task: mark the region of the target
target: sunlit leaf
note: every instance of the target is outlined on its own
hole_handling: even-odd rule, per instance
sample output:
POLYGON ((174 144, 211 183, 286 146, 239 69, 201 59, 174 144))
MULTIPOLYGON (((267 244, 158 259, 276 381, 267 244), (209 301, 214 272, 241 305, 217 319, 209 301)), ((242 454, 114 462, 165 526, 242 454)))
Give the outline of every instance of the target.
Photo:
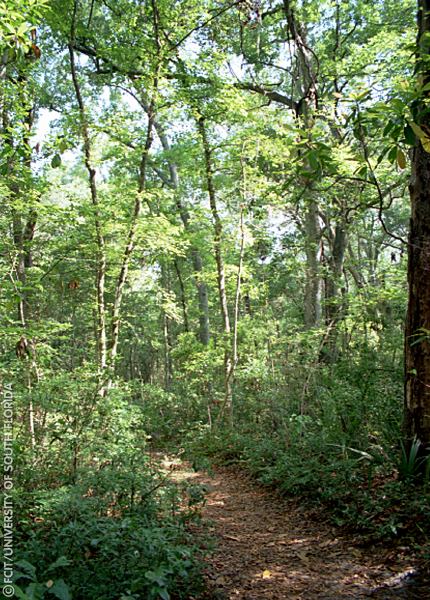
POLYGON ((397 163, 400 169, 405 169, 406 167, 406 157, 403 151, 399 148, 397 151, 397 163))

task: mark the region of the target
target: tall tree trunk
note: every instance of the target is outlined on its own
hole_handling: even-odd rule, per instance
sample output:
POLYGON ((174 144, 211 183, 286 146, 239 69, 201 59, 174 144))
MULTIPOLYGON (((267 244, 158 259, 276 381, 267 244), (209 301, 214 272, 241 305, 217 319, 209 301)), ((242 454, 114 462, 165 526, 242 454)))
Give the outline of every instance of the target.
POLYGON ((340 220, 335 226, 331 254, 329 261, 330 271, 330 275, 328 283, 328 290, 326 295, 327 299, 327 322, 339 321, 341 314, 341 307, 338 306, 339 302, 339 288, 341 281, 347 244, 347 233, 345 223, 340 220))
POLYGON ((153 33, 153 39, 156 50, 157 61, 152 83, 151 98, 147 112, 148 120, 145 144, 140 162, 138 184, 130 226, 128 232, 119 274, 116 285, 112 312, 109 363, 108 387, 112 386, 112 382, 118 350, 121 310, 124 290, 127 279, 130 263, 135 247, 135 241, 138 223, 142 207, 142 196, 145 191, 148 160, 150 151, 153 141, 153 133, 155 114, 156 98, 158 93, 159 77, 159 72, 161 65, 158 12, 155 0, 151 0, 153 33))
MULTIPOLYGON (((27 338, 30 317, 30 293, 27 286, 27 269, 33 265, 32 252, 32 246, 36 225, 37 214, 33 205, 25 206, 27 197, 32 197, 25 182, 25 176, 31 175, 32 163, 32 152, 30 144, 30 139, 34 122, 34 98, 29 96, 29 82, 26 67, 22 68, 18 66, 18 76, 13 85, 17 95, 15 101, 22 112, 19 117, 19 125, 25 133, 22 139, 15 140, 9 110, 14 111, 13 103, 9 107, 4 94, 2 94, 2 127, 3 141, 9 152, 5 153, 7 172, 6 185, 8 186, 12 217, 12 230, 14 249, 13 267, 11 271, 15 273, 15 290, 18 298, 17 315, 17 320, 22 330, 22 334, 16 346, 16 354, 23 362, 23 370, 28 396, 28 423, 31 446, 34 454, 36 447, 36 420, 33 399, 33 381, 39 382, 39 370, 36 360, 35 342, 27 338)), ((8 73, 6 61, 2 66, 0 77, 5 78, 8 73)))
MULTIPOLYGON (((345 221, 341 220, 336 223, 334 228, 334 232, 330 232, 329 236, 330 240, 330 255, 328 259, 328 263, 329 271, 326 278, 325 293, 325 321, 329 332, 320 354, 320 359, 332 364, 338 358, 338 349, 337 345, 338 333, 338 326, 343 318, 345 309, 344 288, 340 293, 340 286, 343 275, 343 271, 347 242, 347 233, 345 221)), ((330 229, 330 223, 326 224, 330 229)))
POLYGON ((92 149, 87 116, 76 68, 74 49, 76 34, 76 24, 78 4, 78 0, 74 0, 70 36, 70 42, 68 47, 72 79, 79 110, 81 125, 81 131, 84 148, 85 164, 87 171, 93 209, 97 249, 96 290, 98 324, 97 333, 98 338, 97 342, 99 366, 102 372, 107 368, 107 347, 106 324, 105 292, 106 260, 105 243, 100 212, 100 208, 96 180, 96 171, 93 165, 92 154, 92 149))
POLYGON ((317 326, 321 317, 321 282, 319 260, 319 250, 321 238, 321 230, 319 222, 318 207, 315 201, 311 201, 306 211, 304 227, 305 233, 305 245, 306 259, 304 303, 304 323, 306 328, 311 328, 317 326))
POLYGON ((212 152, 207 135, 205 121, 204 117, 200 116, 197 121, 198 128, 201 138, 203 147, 205 163, 206 180, 213 222, 214 234, 214 247, 215 259, 217 267, 217 276, 219 299, 224 331, 225 337, 224 370, 225 392, 224 400, 221 407, 218 420, 221 418, 225 410, 228 410, 231 419, 233 407, 232 375, 234 368, 233 362, 229 346, 231 329, 227 297, 225 274, 222 250, 223 227, 221 219, 219 215, 213 177, 214 172, 212 158, 212 152))
MULTIPOLYGON (((283 7, 290 37, 294 44, 295 66, 294 80, 292 84, 294 93, 300 99, 294 103, 297 118, 310 138, 314 122, 314 115, 318 107, 318 94, 315 61, 315 56, 311 51, 306 39, 306 30, 303 24, 297 20, 295 12, 295 3, 290 0, 283 0, 283 7)), ((314 197, 312 179, 305 177, 300 181, 305 191, 304 196, 307 204, 304 221, 306 265, 305 274, 304 307, 304 323, 306 328, 311 328, 318 325, 321 317, 321 278, 319 264, 319 250, 321 239, 321 230, 319 220, 318 205, 314 197)), ((311 168, 305 156, 303 165, 306 170, 311 168)))
MULTIPOLYGON (((404 424, 407 437, 411 440, 416 436, 421 442, 424 448, 430 448, 430 263, 430 154, 424 148, 421 140, 417 140, 413 153, 411 178, 410 182, 411 214, 408 253, 408 275, 409 295, 405 337, 405 417, 404 424)), ((430 34, 430 0, 418 0, 417 70, 422 79, 422 86, 430 84, 430 70, 428 66, 430 57, 428 38, 430 34)), ((430 124, 430 117, 427 104, 430 92, 425 91, 423 100, 418 104, 415 120, 427 133, 430 124)))
MULTIPOLYGON (((171 320, 164 307, 162 310, 163 333, 164 345, 164 386, 166 390, 170 389, 173 379, 173 366, 172 355, 173 341, 171 327, 171 320)), ((161 264, 161 279, 162 287, 169 295, 170 291, 169 273, 168 268, 162 262, 161 264)))
POLYGON ((231 375, 233 379, 235 369, 238 362, 238 335, 239 313, 242 280, 245 244, 244 212, 244 207, 241 205, 240 210, 239 226, 240 240, 238 269, 237 273, 234 310, 233 336, 232 345, 232 353, 233 367, 231 375))
POLYGON ((185 332, 189 332, 189 326, 188 313, 187 300, 186 296, 184 283, 181 271, 179 260, 175 258, 174 262, 174 266, 178 281, 180 292, 180 300, 182 309, 183 319, 183 323, 185 332))
POLYGON ((142 193, 144 192, 146 184, 146 175, 149 152, 153 140, 152 135, 154 107, 151 102, 152 109, 148 115, 148 122, 146 140, 140 163, 138 188, 136 193, 133 211, 122 258, 120 270, 117 281, 115 291, 114 302, 112 310, 111 335, 109 363, 110 372, 109 379, 109 383, 114 370, 118 349, 120 326, 120 318, 124 289, 128 274, 130 263, 135 246, 135 241, 139 217, 142 209, 142 193))
MULTIPOLYGON (((202 280, 203 266, 203 261, 199 251, 194 245, 191 249, 191 260, 194 273, 194 282, 197 290, 199 323, 199 341, 206 346, 209 344, 210 336, 209 308, 208 301, 208 291, 207 284, 202 280)), ((172 187, 175 191, 176 195, 176 204, 178 208, 179 215, 184 227, 185 231, 190 232, 190 219, 188 211, 183 202, 180 194, 179 185, 179 179, 176 164, 169 158, 169 167, 172 187)), ((157 122, 157 132, 163 148, 167 153, 170 149, 170 145, 165 134, 162 130, 161 126, 157 122)))
MULTIPOLYGON (((210 329, 207 284, 203 281, 201 276, 203 271, 203 262, 199 249, 193 246, 191 249, 191 258, 194 274, 194 281, 197 291, 198 296, 199 318, 199 340, 205 346, 209 344, 210 336, 210 329)), ((186 232, 190 232, 190 217, 187 209, 182 200, 179 187, 179 177, 177 165, 171 157, 171 148, 169 140, 162 123, 155 118, 154 121, 154 127, 163 149, 167 156, 167 161, 169 169, 170 180, 168 182, 169 186, 174 190, 176 198, 176 205, 178 209, 179 216, 186 232)), ((148 102, 143 99, 139 98, 139 103, 148 114, 149 106, 148 102)))
POLYGON ((203 262, 200 254, 197 249, 193 248, 191 252, 193 267, 195 275, 195 282, 198 296, 199 316, 199 339, 202 344, 206 346, 209 344, 210 338, 209 304, 208 303, 208 291, 207 284, 203 281, 201 277, 203 270, 203 262))

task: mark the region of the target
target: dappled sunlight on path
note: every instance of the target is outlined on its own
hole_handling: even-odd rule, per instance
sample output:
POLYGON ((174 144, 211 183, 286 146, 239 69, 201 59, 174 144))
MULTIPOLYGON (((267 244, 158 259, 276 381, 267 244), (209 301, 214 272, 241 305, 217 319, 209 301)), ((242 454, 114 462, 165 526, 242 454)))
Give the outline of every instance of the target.
POLYGON ((202 516, 210 521, 210 531, 216 541, 216 551, 209 557, 206 576, 208 591, 205 598, 257 600, 310 600, 314 599, 337 600, 356 598, 376 598, 380 599, 401 598, 430 598, 430 590, 421 579, 417 584, 410 576, 415 572, 413 561, 405 548, 401 551, 381 548, 360 548, 351 540, 343 537, 324 520, 304 509, 296 502, 285 502, 259 487, 242 473, 227 469, 217 469, 214 477, 192 473, 192 483, 202 483, 209 490, 202 516))

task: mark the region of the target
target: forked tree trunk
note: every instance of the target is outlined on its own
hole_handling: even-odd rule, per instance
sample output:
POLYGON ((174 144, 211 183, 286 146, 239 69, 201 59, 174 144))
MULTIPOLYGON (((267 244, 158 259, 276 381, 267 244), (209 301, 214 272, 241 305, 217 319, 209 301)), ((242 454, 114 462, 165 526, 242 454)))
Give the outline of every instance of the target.
MULTIPOLYGON (((425 149, 421 140, 417 140, 416 145, 413 151, 412 170, 410 183, 411 213, 408 254, 408 275, 409 295, 405 339, 405 419, 404 423, 406 436, 411 440, 415 437, 420 440, 424 448, 430 448, 430 230, 430 154, 425 149)), ((423 86, 430 84, 430 71, 428 64, 430 57, 428 38, 430 34, 430 0, 418 0, 418 25, 417 62, 418 72, 423 86)), ((423 99, 414 120, 427 135, 430 133, 430 115, 423 99)), ((423 93, 428 99, 429 91, 423 93)))

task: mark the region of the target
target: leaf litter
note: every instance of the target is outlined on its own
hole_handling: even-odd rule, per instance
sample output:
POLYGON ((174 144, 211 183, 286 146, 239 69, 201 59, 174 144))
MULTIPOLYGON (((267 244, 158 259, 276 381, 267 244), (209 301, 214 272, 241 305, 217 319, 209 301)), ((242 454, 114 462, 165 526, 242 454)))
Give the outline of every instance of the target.
POLYGON ((207 491, 206 500, 201 510, 205 527, 195 529, 195 537, 204 539, 204 531, 209 531, 215 542, 215 549, 206 559, 205 574, 206 590, 201 600, 228 600, 232 599, 255 600, 338 600, 373 598, 378 600, 403 599, 430 599, 430 574, 420 572, 418 561, 411 548, 403 546, 398 547, 362 546, 356 541, 331 525, 323 512, 309 511, 296 500, 287 501, 259 486, 243 472, 230 468, 216 468, 210 476, 203 473, 182 473, 183 467, 179 466, 172 478, 184 480, 190 475, 194 484, 201 484, 207 491))

